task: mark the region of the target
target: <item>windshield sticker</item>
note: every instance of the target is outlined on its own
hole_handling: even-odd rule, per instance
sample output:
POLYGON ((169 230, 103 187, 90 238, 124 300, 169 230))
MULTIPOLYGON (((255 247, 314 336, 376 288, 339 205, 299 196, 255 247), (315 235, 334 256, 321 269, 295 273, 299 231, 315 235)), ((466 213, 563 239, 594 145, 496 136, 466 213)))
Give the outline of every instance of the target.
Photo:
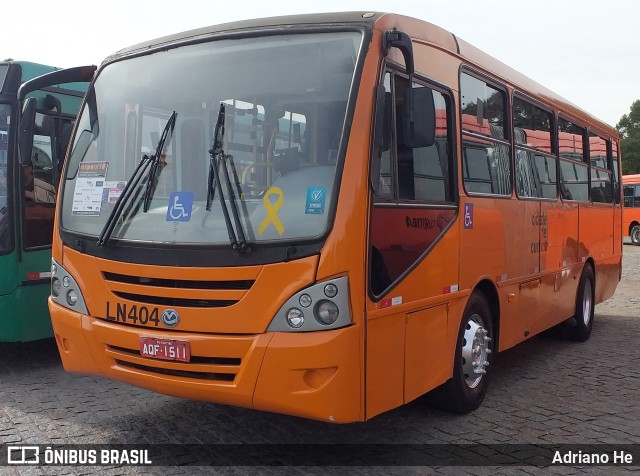
POLYGON ((114 205, 122 193, 126 185, 127 181, 106 181, 105 184, 104 191, 103 189, 102 203, 107 203, 110 205, 114 205))
POLYGON ((108 162, 87 162, 79 164, 78 173, 75 185, 72 207, 72 214, 91 216, 98 216, 100 213, 108 166, 108 162))
POLYGON ((267 215, 259 226, 258 231, 259 235, 263 234, 269 224, 273 223, 276 230, 280 236, 283 234, 285 229, 277 213, 281 207, 284 201, 284 196, 282 190, 277 187, 271 187, 266 192, 263 198, 263 203, 267 213, 267 215), (269 198, 272 194, 276 196, 275 203, 272 203, 269 198))
POLYGON ((305 214, 321 215, 324 214, 325 209, 326 189, 323 187, 309 187, 307 190, 306 203, 305 210, 305 214))
POLYGON ((194 192, 171 192, 169 200, 169 205, 167 210, 166 221, 182 222, 186 222, 190 221, 194 198, 194 192))

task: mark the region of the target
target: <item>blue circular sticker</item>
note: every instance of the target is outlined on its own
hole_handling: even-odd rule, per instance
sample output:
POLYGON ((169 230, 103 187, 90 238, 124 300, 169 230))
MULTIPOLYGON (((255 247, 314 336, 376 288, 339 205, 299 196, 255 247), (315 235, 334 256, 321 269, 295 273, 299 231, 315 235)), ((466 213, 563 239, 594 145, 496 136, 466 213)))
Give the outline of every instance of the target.
POLYGON ((166 309, 162 314, 161 318, 164 325, 171 328, 177 326, 180 320, 180 317, 178 312, 172 309, 166 309))

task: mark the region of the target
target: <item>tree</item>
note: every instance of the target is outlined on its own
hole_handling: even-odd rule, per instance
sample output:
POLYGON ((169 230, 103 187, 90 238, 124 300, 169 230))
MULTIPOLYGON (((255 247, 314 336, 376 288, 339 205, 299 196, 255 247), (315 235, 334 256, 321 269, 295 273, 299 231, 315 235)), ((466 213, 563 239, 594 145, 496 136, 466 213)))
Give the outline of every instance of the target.
POLYGON ((624 114, 616 126, 621 138, 622 174, 636 174, 640 173, 640 100, 637 100, 632 103, 629 114, 624 114))

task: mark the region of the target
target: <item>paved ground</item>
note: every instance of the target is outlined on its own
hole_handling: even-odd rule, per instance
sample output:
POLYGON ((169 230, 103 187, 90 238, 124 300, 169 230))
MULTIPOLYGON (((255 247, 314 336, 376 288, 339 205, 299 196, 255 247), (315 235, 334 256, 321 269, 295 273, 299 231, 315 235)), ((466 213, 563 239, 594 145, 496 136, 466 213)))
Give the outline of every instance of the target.
MULTIPOLYGON (((597 307, 592 339, 582 345, 551 334, 539 336, 498 356, 490 390, 482 407, 471 415, 455 416, 430 408, 423 399, 382 415, 369 422, 347 425, 332 425, 290 417, 171 398, 103 379, 66 374, 63 370, 53 340, 27 344, 4 344, 0 346, 0 444, 121 443, 389 443, 466 443, 601 444, 640 444, 640 347, 638 343, 640 316, 640 247, 625 246, 623 279, 613 299, 597 307)), ((496 474, 582 474, 632 473, 630 468, 535 468, 383 467, 358 469, 368 474, 496 474)), ((17 468, 0 467, 0 474, 86 474, 193 474, 195 468, 176 467, 130 468, 61 467, 17 468)), ((328 468, 227 468, 215 469, 231 475, 264 472, 284 474, 324 474, 328 468)), ((355 468, 342 468, 344 474, 353 473, 355 468)), ((211 471, 200 467, 202 473, 211 471)))

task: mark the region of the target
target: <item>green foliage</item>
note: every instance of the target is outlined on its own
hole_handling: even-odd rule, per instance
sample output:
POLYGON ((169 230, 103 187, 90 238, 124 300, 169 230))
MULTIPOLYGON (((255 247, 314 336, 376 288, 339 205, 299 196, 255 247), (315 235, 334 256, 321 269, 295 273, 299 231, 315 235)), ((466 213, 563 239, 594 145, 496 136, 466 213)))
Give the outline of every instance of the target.
POLYGON ((629 174, 636 174, 640 173, 640 100, 637 100, 632 103, 629 114, 623 115, 616 127, 621 137, 621 141, 622 173, 626 175, 629 174))

